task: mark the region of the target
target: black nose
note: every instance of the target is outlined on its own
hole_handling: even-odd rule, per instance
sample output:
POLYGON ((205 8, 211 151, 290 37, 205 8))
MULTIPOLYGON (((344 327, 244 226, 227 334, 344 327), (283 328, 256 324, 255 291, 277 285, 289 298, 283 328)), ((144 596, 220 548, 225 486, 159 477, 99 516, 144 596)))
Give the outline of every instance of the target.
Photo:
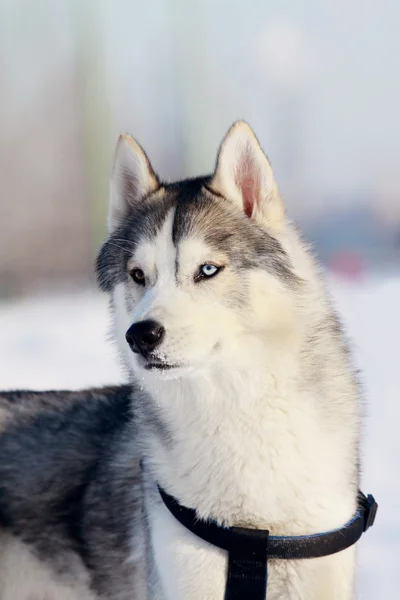
POLYGON ((133 352, 140 353, 145 356, 153 351, 162 341, 165 334, 165 330, 163 326, 157 322, 152 320, 145 320, 134 323, 128 330, 125 337, 133 352))

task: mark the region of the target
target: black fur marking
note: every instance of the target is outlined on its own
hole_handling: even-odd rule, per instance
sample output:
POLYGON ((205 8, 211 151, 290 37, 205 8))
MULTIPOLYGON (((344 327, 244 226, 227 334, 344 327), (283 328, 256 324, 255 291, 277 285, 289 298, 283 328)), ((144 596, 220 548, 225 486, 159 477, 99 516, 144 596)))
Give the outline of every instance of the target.
POLYGON ((206 182, 203 186, 208 192, 215 196, 220 198, 224 198, 223 194, 209 186, 206 182))
POLYGON ((261 268, 271 272, 285 281, 294 283, 297 279, 290 267, 289 259, 279 242, 261 227, 252 221, 238 208, 231 202, 220 195, 214 195, 204 194, 203 188, 208 189, 209 178, 200 178, 188 182, 179 183, 173 230, 173 241, 176 246, 181 239, 199 233, 204 236, 205 242, 217 250, 221 250, 228 255, 231 263, 237 269, 261 268))
POLYGON ((285 282, 293 284, 298 283, 298 279, 292 271, 289 259, 279 242, 261 227, 249 218, 229 200, 209 189, 211 175, 163 185, 164 191, 162 195, 146 197, 138 208, 133 207, 123 224, 112 234, 102 247, 97 260, 98 281, 102 290, 109 291, 118 283, 125 281, 127 277, 127 263, 139 241, 144 238, 152 238, 159 232, 169 211, 175 208, 172 236, 174 245, 178 245, 180 240, 187 236, 199 234, 203 236, 206 242, 216 249, 225 252, 236 269, 262 268, 272 273, 285 282))

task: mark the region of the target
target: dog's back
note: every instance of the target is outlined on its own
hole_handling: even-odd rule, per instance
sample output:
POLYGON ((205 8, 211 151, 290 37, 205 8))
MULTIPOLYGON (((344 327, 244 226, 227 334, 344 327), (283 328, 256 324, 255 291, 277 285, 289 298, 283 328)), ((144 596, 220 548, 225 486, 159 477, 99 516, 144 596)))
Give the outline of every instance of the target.
POLYGON ((124 449, 125 430, 129 430, 130 448, 132 450, 131 385, 73 392, 34 392, 26 391, 4 392, 0 394, 2 429, 0 439, 0 599, 6 600, 94 598, 114 585, 116 592, 123 581, 131 580, 131 568, 122 574, 124 559, 129 552, 131 522, 139 496, 130 494, 138 468, 137 458, 124 449), (124 478, 124 470, 119 471, 113 466, 120 453, 129 464, 128 486, 124 478), (110 503, 110 497, 121 502, 110 503))

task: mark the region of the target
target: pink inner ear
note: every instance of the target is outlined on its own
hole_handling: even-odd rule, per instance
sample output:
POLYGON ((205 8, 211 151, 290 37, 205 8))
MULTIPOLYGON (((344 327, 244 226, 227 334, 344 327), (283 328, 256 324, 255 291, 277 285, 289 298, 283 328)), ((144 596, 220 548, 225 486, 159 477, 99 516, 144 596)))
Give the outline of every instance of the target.
POLYGON ((250 218, 252 217, 255 201, 255 182, 254 178, 246 178, 242 183, 242 187, 243 207, 245 214, 250 218))
POLYGON ((240 159, 235 174, 235 182, 238 188, 241 190, 243 202, 243 209, 247 217, 251 218, 254 210, 254 206, 258 199, 259 185, 258 169, 253 155, 249 146, 246 146, 240 159))

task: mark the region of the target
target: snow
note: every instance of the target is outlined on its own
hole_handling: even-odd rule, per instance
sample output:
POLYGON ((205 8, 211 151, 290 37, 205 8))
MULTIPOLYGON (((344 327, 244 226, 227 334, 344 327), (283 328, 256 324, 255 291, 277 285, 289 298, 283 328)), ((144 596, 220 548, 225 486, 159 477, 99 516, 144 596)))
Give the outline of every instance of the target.
MULTIPOLYGON (((397 314, 400 303, 400 278, 369 280, 362 284, 351 284, 332 280, 331 285, 332 293, 351 339, 357 364, 361 369, 368 409, 363 448, 363 490, 374 494, 379 503, 377 523, 359 542, 360 581, 358 598, 365 600, 380 598, 396 598, 400 548, 400 514, 398 468, 400 444, 398 425, 400 415, 399 382, 400 359, 399 355, 400 321, 397 314)), ((99 294, 90 290, 77 293, 43 296, 0 304, 0 330, 2 342, 0 348, 0 384, 3 389, 17 388, 22 389, 78 388, 121 382, 126 379, 121 372, 115 348, 107 341, 108 323, 107 301, 99 294)))
POLYGON ((123 382, 115 347, 107 341, 109 330, 109 318, 106 298, 98 293, 89 290, 79 293, 29 298, 9 304, 0 305, 0 330, 2 342, 0 349, 0 384, 3 389, 14 388, 40 389, 63 388, 78 389, 84 387, 123 382))

